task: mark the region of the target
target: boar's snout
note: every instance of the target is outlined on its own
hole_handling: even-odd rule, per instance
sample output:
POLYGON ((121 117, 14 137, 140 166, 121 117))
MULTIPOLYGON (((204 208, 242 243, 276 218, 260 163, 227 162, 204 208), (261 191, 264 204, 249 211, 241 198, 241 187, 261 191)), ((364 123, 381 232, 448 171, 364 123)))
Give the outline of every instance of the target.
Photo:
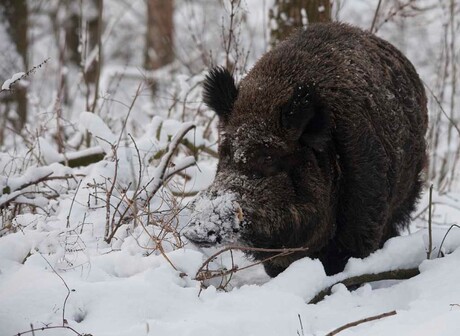
POLYGON ((208 247, 223 243, 233 243, 237 240, 243 220, 243 213, 238 201, 237 194, 230 192, 221 192, 203 191, 189 207, 192 212, 191 221, 184 230, 184 236, 196 245, 203 247, 208 247))

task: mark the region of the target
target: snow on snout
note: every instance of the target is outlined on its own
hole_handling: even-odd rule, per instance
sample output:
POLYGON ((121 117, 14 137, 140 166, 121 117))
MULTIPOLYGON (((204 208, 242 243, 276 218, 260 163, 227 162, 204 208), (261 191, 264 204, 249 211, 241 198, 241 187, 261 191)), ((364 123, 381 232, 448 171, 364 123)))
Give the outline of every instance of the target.
POLYGON ((243 220, 243 213, 241 208, 234 193, 219 193, 216 195, 209 195, 208 191, 199 196, 191 205, 192 213, 190 224, 184 230, 184 235, 190 240, 198 245, 209 246, 221 243, 233 243, 236 239, 243 220))

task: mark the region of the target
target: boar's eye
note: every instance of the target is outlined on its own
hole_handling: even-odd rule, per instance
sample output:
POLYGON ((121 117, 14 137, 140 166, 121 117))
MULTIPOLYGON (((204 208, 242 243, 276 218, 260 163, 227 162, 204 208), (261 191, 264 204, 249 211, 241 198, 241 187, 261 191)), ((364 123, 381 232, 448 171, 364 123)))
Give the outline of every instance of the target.
POLYGON ((281 125, 294 140, 298 140, 303 145, 309 145, 315 147, 325 142, 329 127, 329 116, 320 99, 317 94, 314 84, 302 84, 295 87, 292 95, 289 101, 281 107, 281 125))
POLYGON ((275 175, 279 173, 282 169, 282 165, 278 157, 268 154, 263 154, 256 158, 255 158, 253 163, 254 165, 252 168, 253 177, 266 177, 275 175))
POLYGON ((203 83, 203 99, 205 104, 210 108, 214 110, 222 121, 226 122, 233 108, 233 105, 236 99, 238 92, 234 79, 228 70, 221 67, 212 68, 206 77, 203 83))

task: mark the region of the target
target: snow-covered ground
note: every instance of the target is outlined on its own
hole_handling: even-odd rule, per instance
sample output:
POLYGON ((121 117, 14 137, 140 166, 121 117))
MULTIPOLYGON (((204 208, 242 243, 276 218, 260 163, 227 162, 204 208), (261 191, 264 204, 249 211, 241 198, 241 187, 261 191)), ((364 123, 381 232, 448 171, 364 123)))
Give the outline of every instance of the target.
MULTIPOLYGON (((31 324, 36 328, 61 325, 64 317, 68 325, 81 333, 96 335, 201 335, 323 335, 346 323, 395 310, 396 315, 363 324, 341 333, 347 335, 458 335, 460 328, 460 292, 458 284, 460 277, 460 230, 452 230, 442 245, 445 257, 426 261, 427 230, 420 230, 413 234, 392 239, 380 250, 363 260, 351 259, 343 273, 327 278, 320 262, 306 258, 296 262, 276 278, 270 280, 264 273, 262 267, 257 266, 236 273, 226 291, 216 291, 217 283, 204 289, 193 277, 211 251, 198 251, 190 246, 166 253, 175 270, 162 255, 146 255, 134 239, 126 239, 119 251, 110 251, 99 242, 78 243, 76 234, 66 234, 57 222, 46 222, 35 216, 24 216, 16 220, 22 223, 31 223, 20 232, 5 236, 0 241, 0 324, 3 335, 12 335, 30 329, 31 324), (359 274, 418 267, 421 275, 402 281, 389 281, 367 284, 352 292, 340 284, 333 287, 332 294, 317 304, 307 304, 321 289, 344 278, 359 274)), ((445 230, 439 228, 433 231, 435 249, 431 255, 437 255, 445 230)), ((232 261, 241 267, 250 263, 237 253, 232 261)), ((47 330, 45 335, 72 335, 68 330, 47 330)), ((230 256, 217 261, 231 267, 230 256)))
MULTIPOLYGON (((82 99, 77 99, 67 113, 75 132, 75 140, 87 131, 92 135, 93 147, 63 154, 57 151, 50 133, 39 134, 38 121, 45 119, 54 98, 52 91, 40 95, 49 82, 30 79, 37 117, 35 146, 18 146, 13 150, 0 154, 0 209, 14 200, 35 206, 35 212, 0 218, 0 336, 11 336, 38 328, 34 335, 62 335, 91 334, 95 336, 184 335, 261 335, 324 335, 350 322, 392 311, 396 314, 345 329, 339 335, 460 335, 460 227, 460 193, 458 189, 458 173, 452 173, 453 184, 449 191, 434 183, 432 245, 431 260, 426 259, 429 242, 427 224, 429 200, 428 190, 423 196, 409 231, 387 242, 384 247, 364 260, 351 259, 343 273, 327 277, 319 261, 306 258, 296 262, 274 279, 270 279, 259 264, 225 277, 204 281, 195 280, 197 272, 216 249, 198 249, 179 234, 190 218, 186 205, 193 193, 207 187, 213 179, 216 161, 204 152, 193 158, 183 145, 172 157, 173 167, 165 159, 180 134, 190 144, 216 152, 216 129, 208 126, 209 110, 198 116, 201 73, 191 76, 164 72, 154 74, 169 85, 161 94, 176 92, 183 105, 177 104, 170 110, 175 119, 193 120, 197 127, 168 118, 169 112, 161 97, 153 104, 161 117, 152 115, 152 104, 140 99, 125 130, 123 124, 127 111, 105 100, 100 115, 84 112, 82 99), (418 267, 420 274, 409 279, 373 282, 351 291, 339 283, 320 303, 309 304, 310 300, 323 289, 346 278, 363 274, 418 267), (106 159, 82 168, 69 168, 61 163, 86 155, 106 153, 106 159), (157 184, 185 166, 182 177, 175 177, 163 188, 157 184), (186 198, 173 196, 185 192, 186 198), (196 158, 197 166, 190 166, 196 158)), ((440 19, 447 6, 411 13, 387 22, 377 21, 378 33, 402 49, 414 63, 422 78, 434 90, 438 89, 439 58, 444 21, 440 19)), ((202 11, 195 1, 178 2, 176 31, 179 57, 195 57, 188 31, 204 23, 217 29, 202 29, 204 47, 219 45, 221 13, 212 17, 212 6, 202 11)), ((247 0, 245 16, 247 20, 240 34, 242 46, 251 51, 247 66, 251 65, 267 48, 266 19, 270 1, 247 0)), ((370 27, 378 0, 342 1, 338 18, 365 28, 370 27)), ((128 12, 125 6, 110 4, 106 15, 118 18, 118 11, 126 10, 125 21, 121 20, 118 36, 131 33, 126 27, 134 27, 143 3, 138 0, 128 12)), ((224 252, 209 264, 210 269, 228 269, 253 265, 240 251, 224 252)), ((102 75, 102 91, 110 91, 110 78, 119 72, 136 77, 135 67, 107 64, 102 75)), ((434 159, 448 158, 444 161, 446 172, 455 164, 451 158, 459 146, 449 147, 441 136, 434 159)), ((133 88, 126 82, 121 82, 121 89, 112 96, 130 106, 133 88)), ((19 70, 10 72, 1 88, 6 89, 22 75, 19 70)), ((49 56, 45 41, 34 56, 38 63, 49 56)), ((451 86, 448 78, 442 102, 447 112, 451 86)), ((418 2, 421 8, 439 5, 439 1, 423 0, 418 2)), ((382 16, 392 16, 392 7, 383 1, 382 16)), ((440 112, 431 98, 430 111, 433 119, 440 112)), ((133 50, 140 39, 138 34, 125 48, 133 50)), ((117 44, 109 39, 107 50, 116 50, 117 44)), ((37 73, 35 79, 50 75, 37 73)))

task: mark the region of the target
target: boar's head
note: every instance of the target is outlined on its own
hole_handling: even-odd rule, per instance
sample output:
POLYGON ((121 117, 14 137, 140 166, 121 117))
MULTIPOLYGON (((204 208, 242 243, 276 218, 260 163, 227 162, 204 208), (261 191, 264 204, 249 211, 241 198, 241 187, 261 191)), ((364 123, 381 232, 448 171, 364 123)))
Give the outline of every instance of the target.
MULTIPOLYGON (((334 227, 335 188, 334 177, 336 172, 334 164, 336 155, 331 144, 330 120, 327 108, 323 103, 314 82, 293 82, 284 78, 282 71, 258 72, 256 68, 237 86, 231 74, 223 68, 213 68, 205 79, 203 96, 205 104, 215 111, 219 118, 219 160, 216 177, 212 185, 198 196, 191 206, 193 213, 191 221, 185 231, 185 236, 197 245, 210 246, 221 243, 226 244, 232 243, 261 248, 281 248, 308 247, 308 253, 298 253, 282 258, 273 259, 264 264, 268 274, 274 276, 284 269, 294 260, 307 255, 312 256, 326 244, 333 233, 334 227)), ((267 258, 269 254, 260 252, 250 252, 255 259, 267 258)))

